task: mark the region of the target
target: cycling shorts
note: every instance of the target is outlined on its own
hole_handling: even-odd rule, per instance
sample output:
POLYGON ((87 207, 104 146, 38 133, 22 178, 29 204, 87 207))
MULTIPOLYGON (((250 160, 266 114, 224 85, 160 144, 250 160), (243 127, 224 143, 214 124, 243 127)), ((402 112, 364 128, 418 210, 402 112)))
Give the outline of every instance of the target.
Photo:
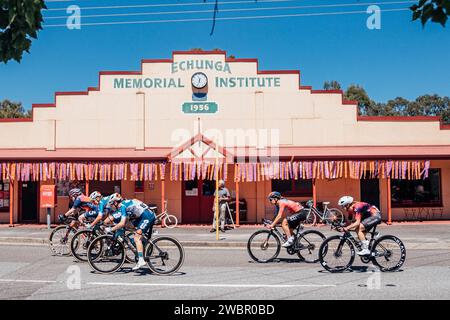
POLYGON ((142 234, 147 234, 155 222, 156 218, 154 213, 149 210, 145 210, 142 214, 139 219, 136 219, 133 223, 133 224, 137 229, 138 230, 142 230, 142 234))
POLYGON ((301 210, 293 214, 286 218, 289 226, 289 228, 293 229, 297 227, 300 223, 300 222, 305 220, 307 216, 308 212, 307 210, 301 210))
POLYGON ((90 220, 94 219, 98 216, 98 212, 94 210, 92 211, 87 211, 84 213, 84 217, 88 220, 90 220))
POLYGON ((365 219, 361 222, 365 228, 366 231, 368 231, 374 227, 375 226, 381 223, 381 214, 379 213, 376 214, 371 216, 365 219))

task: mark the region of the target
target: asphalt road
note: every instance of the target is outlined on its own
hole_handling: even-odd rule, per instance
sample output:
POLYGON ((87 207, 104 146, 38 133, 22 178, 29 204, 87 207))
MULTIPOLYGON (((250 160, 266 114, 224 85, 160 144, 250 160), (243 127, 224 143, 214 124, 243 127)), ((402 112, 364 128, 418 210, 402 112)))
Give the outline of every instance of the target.
POLYGON ((331 274, 323 270, 320 264, 306 264, 284 253, 279 261, 267 264, 252 263, 244 248, 186 248, 186 259, 179 273, 171 276, 156 276, 145 270, 138 272, 131 271, 128 265, 121 271, 111 275, 102 275, 93 273, 88 264, 74 262, 74 258, 52 256, 48 247, 41 245, 0 245, 0 299, 137 299, 189 299, 200 300, 213 299, 217 300, 238 299, 415 299, 450 299, 450 250, 408 250, 406 263, 400 272, 388 273, 375 272, 371 265, 365 265, 357 260, 353 271, 339 274, 331 274))

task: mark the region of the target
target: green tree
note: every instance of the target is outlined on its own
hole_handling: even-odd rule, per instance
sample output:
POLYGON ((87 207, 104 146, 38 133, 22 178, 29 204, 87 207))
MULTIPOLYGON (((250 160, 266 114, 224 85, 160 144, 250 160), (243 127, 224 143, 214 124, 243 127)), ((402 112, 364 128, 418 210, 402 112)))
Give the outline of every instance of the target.
POLYGON ((0 118, 31 118, 31 110, 25 111, 21 103, 13 102, 12 102, 8 100, 2 100, 4 101, 0 101, 0 118))
POLYGON ((372 110, 375 106, 375 104, 370 98, 364 88, 358 85, 350 85, 347 89, 344 94, 345 99, 350 100, 358 101, 358 114, 363 115, 373 115, 369 113, 373 112, 373 110, 372 110))
POLYGON ((47 8, 43 0, 0 0, 0 61, 7 63, 11 58, 20 63, 24 51, 29 53, 31 45, 31 38, 36 39, 37 33, 42 27, 43 20, 41 10, 47 8))
POLYGON ((416 20, 420 18, 421 22, 423 26, 424 26, 430 18, 432 22, 439 23, 444 27, 447 21, 450 14, 450 0, 421 0, 409 8, 413 11, 412 16, 412 21, 416 20))
POLYGON ((331 81, 325 81, 323 85, 323 89, 328 90, 341 90, 341 86, 339 82, 337 81, 333 80, 331 81))

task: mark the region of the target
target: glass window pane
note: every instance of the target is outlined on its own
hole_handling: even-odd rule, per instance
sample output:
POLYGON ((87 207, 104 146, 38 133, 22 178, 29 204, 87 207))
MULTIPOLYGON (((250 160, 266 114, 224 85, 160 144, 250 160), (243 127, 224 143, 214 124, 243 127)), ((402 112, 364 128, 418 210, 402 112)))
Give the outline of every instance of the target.
POLYGON ((391 184, 392 204, 394 207, 433 206, 439 206, 442 204, 441 193, 440 169, 429 169, 429 178, 418 180, 399 180, 393 179, 391 184))

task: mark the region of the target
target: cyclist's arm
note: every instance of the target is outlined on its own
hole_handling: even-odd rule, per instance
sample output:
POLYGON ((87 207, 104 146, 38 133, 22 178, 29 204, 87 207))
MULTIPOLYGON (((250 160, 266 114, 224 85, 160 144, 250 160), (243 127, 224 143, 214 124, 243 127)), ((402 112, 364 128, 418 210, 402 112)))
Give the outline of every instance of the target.
POLYGON ((103 215, 100 211, 99 213, 95 219, 91 224, 92 229, 96 224, 102 220, 103 216, 103 215))
POLYGON ((355 222, 354 222, 346 227, 343 229, 347 231, 352 231, 356 229, 360 224, 361 220, 361 214, 359 213, 355 213, 355 222))
POLYGON ((111 229, 111 231, 115 231, 121 229, 125 227, 127 219, 126 209, 125 206, 121 206, 119 210, 121 213, 121 218, 120 222, 111 229))
POLYGON ((270 226, 271 228, 275 228, 275 227, 280 220, 282 219, 285 206, 284 204, 280 204, 279 207, 278 213, 276 217, 274 219, 271 225, 270 226))
POLYGON ((122 216, 122 217, 119 223, 113 227, 112 226, 111 231, 115 232, 116 231, 121 229, 125 227, 127 219, 126 217, 122 216))
POLYGON ((64 215, 65 217, 73 215, 77 209, 74 207, 73 207, 67 211, 64 215))

